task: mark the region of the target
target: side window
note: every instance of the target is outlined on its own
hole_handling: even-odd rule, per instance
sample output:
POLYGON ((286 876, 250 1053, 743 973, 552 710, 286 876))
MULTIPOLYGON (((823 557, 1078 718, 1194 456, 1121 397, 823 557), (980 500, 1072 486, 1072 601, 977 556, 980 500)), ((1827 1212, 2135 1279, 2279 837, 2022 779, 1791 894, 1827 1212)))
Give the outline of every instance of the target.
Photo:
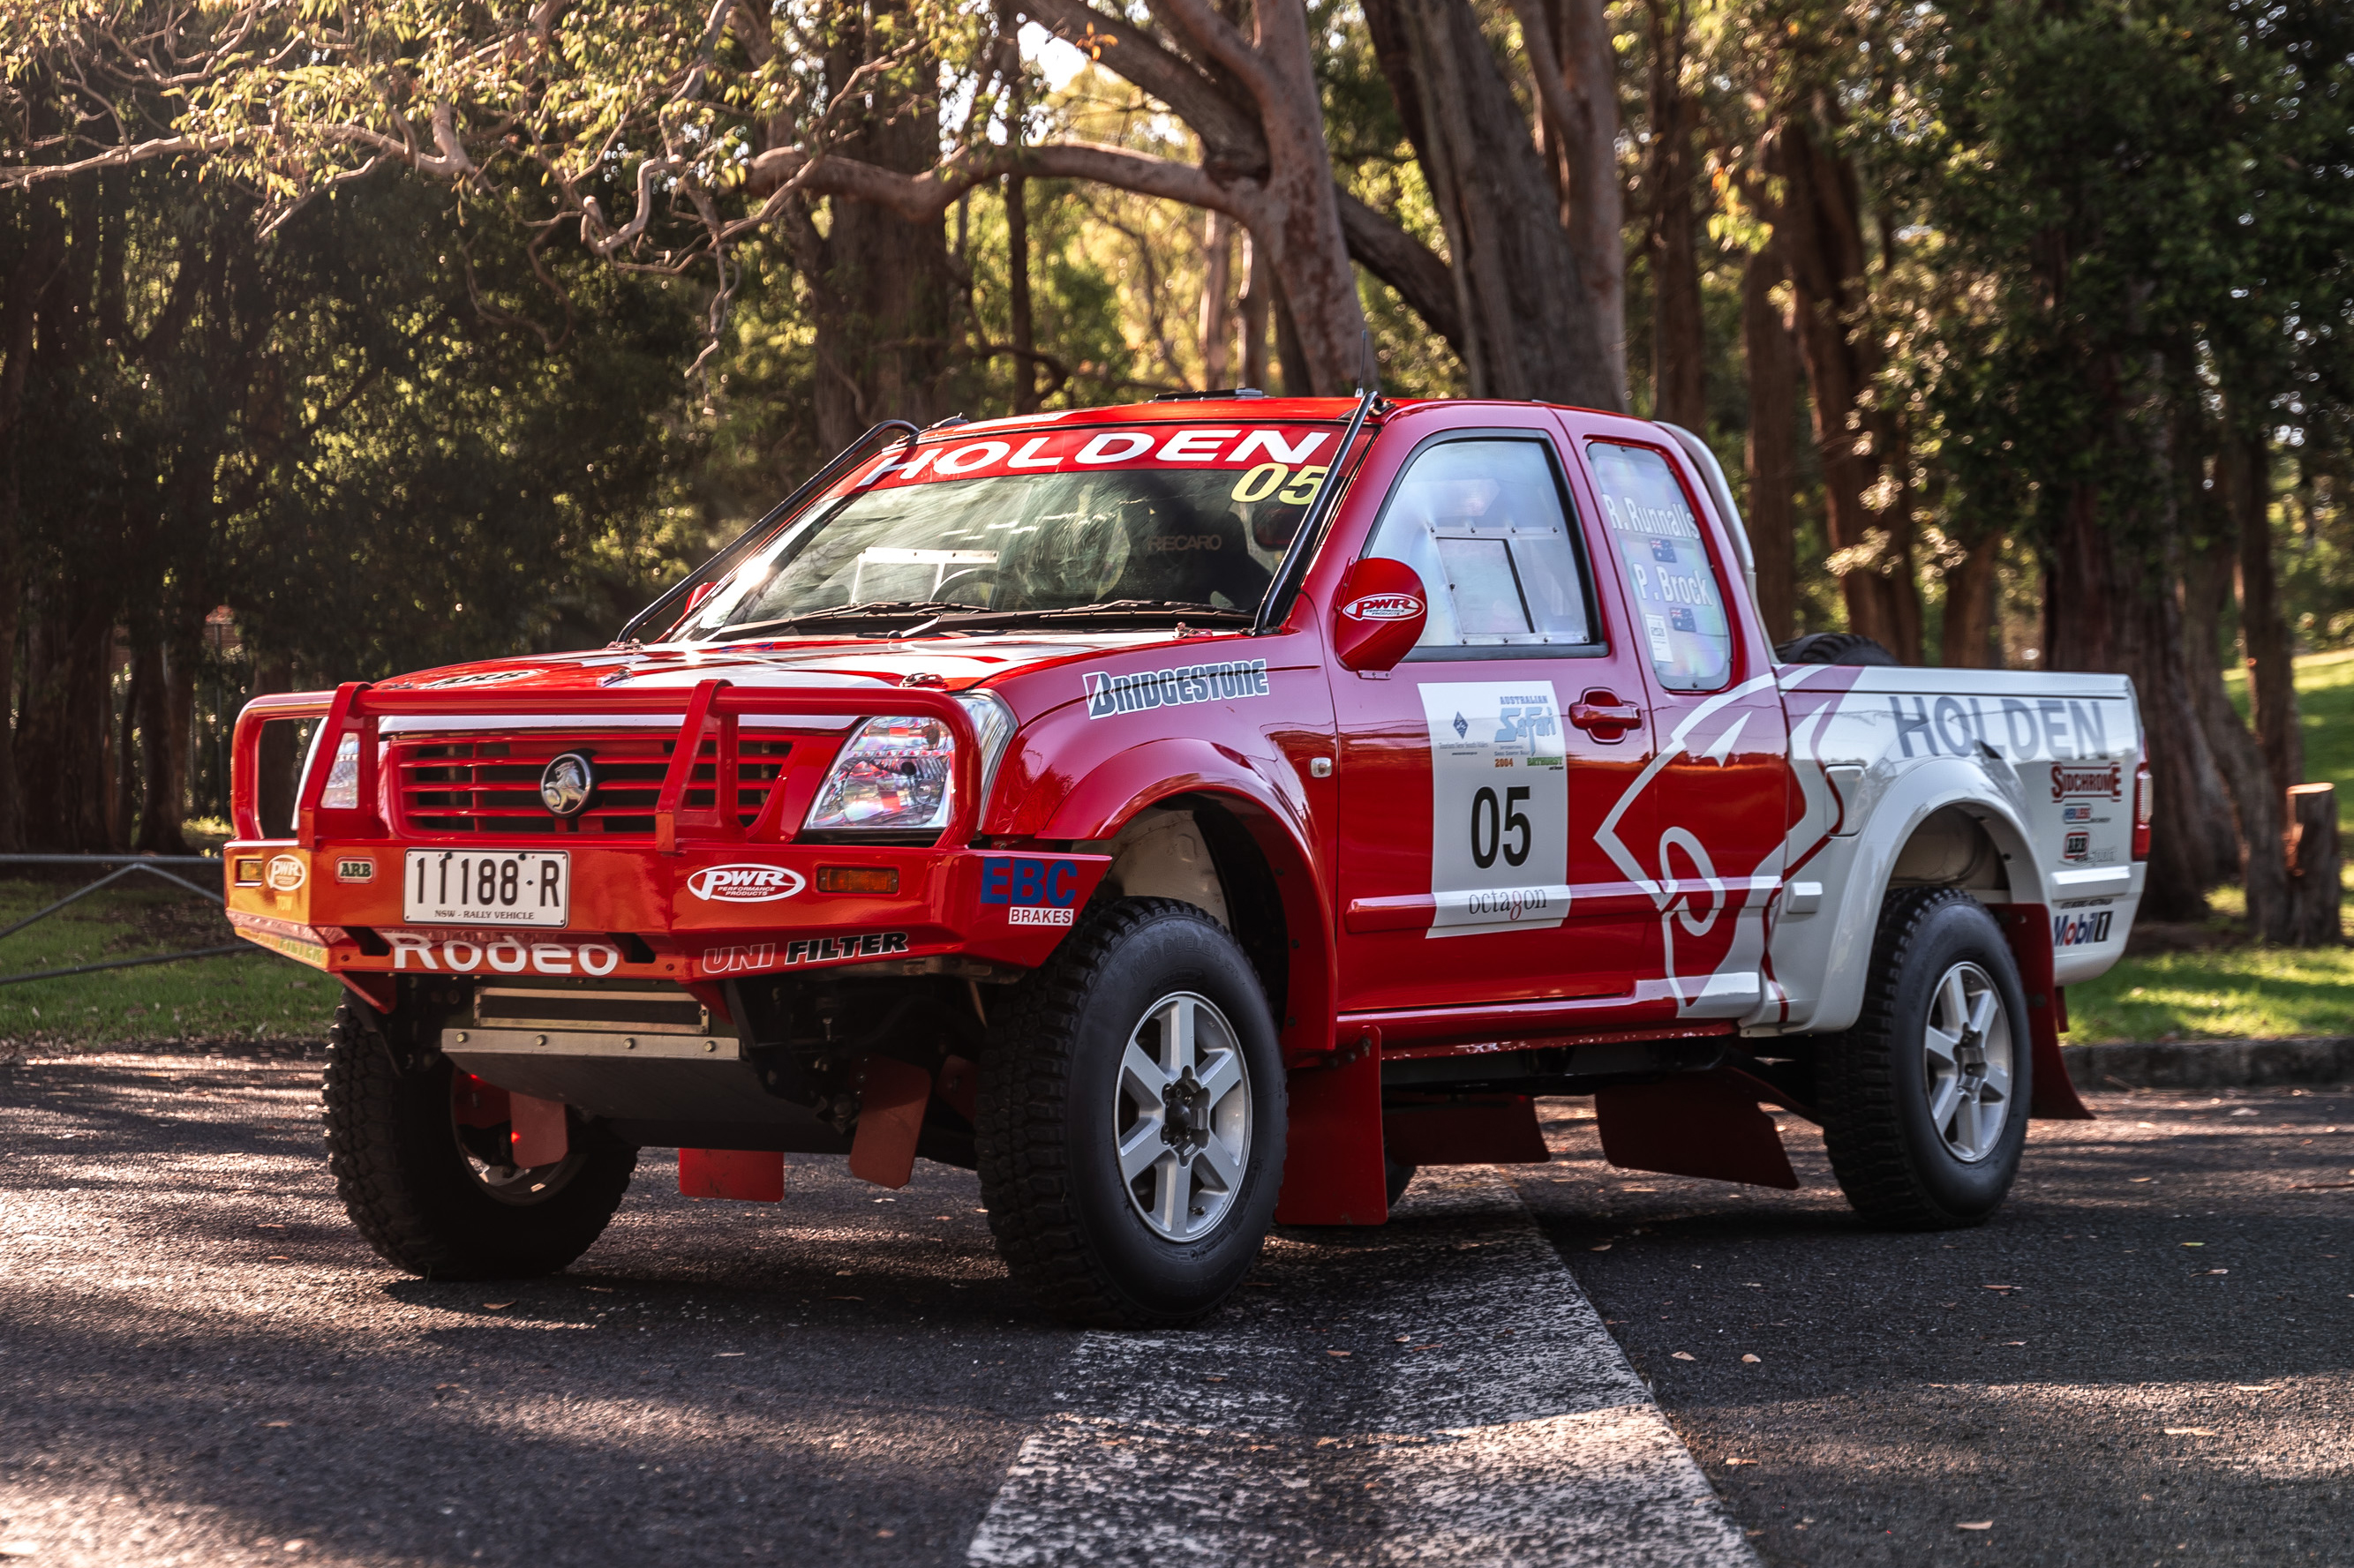
POLYGON ((1399 560, 1415 569, 1428 589, 1429 615, 1419 647, 1588 646, 1596 641, 1586 582, 1553 461, 1542 440, 1495 439, 1441 442, 1416 454, 1393 490, 1365 554, 1399 560))
POLYGON ((1587 446, 1600 503, 1634 602, 1638 629, 1662 687, 1677 691, 1708 691, 1723 686, 1730 676, 1732 640, 1728 622, 1706 546, 1686 494, 1663 456, 1649 448, 1593 441, 1587 446))

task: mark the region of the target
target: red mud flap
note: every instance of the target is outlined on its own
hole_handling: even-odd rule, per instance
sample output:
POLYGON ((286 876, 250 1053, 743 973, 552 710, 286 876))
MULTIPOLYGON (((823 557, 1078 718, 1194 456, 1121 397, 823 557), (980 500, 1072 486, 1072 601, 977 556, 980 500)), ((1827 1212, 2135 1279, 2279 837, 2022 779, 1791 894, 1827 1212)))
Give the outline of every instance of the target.
POLYGON ((1392 1160, 1416 1166, 1546 1162, 1551 1157, 1538 1121, 1532 1097, 1518 1096, 1500 1096, 1421 1104, 1394 1104, 1384 1110, 1383 1120, 1385 1150, 1392 1160))
POLYGON ((1605 1155, 1609 1163, 1621 1168, 1795 1190, 1800 1185, 1787 1158, 1772 1118, 1760 1109, 1756 1086, 1728 1073, 1683 1075, 1651 1084, 1605 1087, 1595 1094, 1596 1115, 1605 1155))
POLYGON ((865 1181, 895 1190, 904 1187, 910 1179, 922 1124, 933 1085, 932 1075, 917 1066, 882 1055, 870 1055, 862 1067, 859 1117, 849 1160, 850 1173, 865 1181))
POLYGON ((679 1150, 679 1188, 684 1196, 773 1202, 780 1202, 783 1194, 783 1156, 780 1152, 693 1149, 679 1150))
POLYGON ((1376 1225, 1388 1218, 1381 1128, 1382 1109, 1378 1040, 1371 1034, 1340 1052, 1331 1065, 1296 1068, 1287 1076, 1287 1154, 1275 1220, 1285 1224, 1376 1225))
POLYGON ((512 1155, 516 1168, 525 1170, 560 1163, 568 1153, 568 1133, 566 1105, 560 1101, 540 1098, 510 1091, 508 1098, 512 1155))
POLYGON ((2060 1035, 2066 1026, 2063 1001, 2054 980, 2050 910, 2043 905, 1989 906, 1989 911, 2000 922, 2013 951, 2026 999, 2032 1049, 2031 1118, 2055 1119, 2095 1119, 2094 1114, 2080 1101, 2065 1064, 2060 1035))

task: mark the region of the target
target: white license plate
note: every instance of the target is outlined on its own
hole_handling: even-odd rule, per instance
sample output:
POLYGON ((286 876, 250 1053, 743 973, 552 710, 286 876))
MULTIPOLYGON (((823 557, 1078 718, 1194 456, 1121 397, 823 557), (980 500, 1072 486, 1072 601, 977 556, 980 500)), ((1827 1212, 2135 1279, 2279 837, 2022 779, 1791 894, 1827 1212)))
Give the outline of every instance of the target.
POLYGON ((569 867, 567 852, 436 850, 406 851, 403 898, 403 923, 562 927, 567 925, 569 867))

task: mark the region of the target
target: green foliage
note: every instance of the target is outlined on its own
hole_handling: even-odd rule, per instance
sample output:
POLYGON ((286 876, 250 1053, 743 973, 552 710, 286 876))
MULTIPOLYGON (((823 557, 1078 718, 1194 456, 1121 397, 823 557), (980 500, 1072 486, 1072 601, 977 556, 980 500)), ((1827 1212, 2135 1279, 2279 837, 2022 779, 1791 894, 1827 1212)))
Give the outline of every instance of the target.
MULTIPOLYGON (((245 953, 32 981, 0 988, 0 1047, 53 1047, 143 1041, 320 1037, 342 988, 322 974, 259 949, 245 953)), ((0 974, 16 974, 228 944, 234 937, 217 908, 194 895, 140 879, 97 893, 0 942, 0 974)), ((0 925, 11 924, 74 890, 71 882, 0 881, 0 925)))
POLYGON ((2117 1040, 2354 1034, 2354 948, 2286 949, 2247 948, 2127 959, 2097 981, 2068 988, 2072 1044, 2117 1040))

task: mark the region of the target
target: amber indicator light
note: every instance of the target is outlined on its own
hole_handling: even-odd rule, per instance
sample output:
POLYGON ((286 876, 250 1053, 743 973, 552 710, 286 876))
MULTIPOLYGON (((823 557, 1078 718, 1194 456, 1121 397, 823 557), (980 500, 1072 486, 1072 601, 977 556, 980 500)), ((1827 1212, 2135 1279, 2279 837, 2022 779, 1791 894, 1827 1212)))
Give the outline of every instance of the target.
POLYGON ((264 862, 259 858, 239 858, 235 863, 236 882, 241 885, 259 885, 262 880, 264 862))
POLYGON ((817 873, 817 885, 821 892, 875 895, 896 895, 899 888, 899 870, 895 867, 821 866, 817 873))

